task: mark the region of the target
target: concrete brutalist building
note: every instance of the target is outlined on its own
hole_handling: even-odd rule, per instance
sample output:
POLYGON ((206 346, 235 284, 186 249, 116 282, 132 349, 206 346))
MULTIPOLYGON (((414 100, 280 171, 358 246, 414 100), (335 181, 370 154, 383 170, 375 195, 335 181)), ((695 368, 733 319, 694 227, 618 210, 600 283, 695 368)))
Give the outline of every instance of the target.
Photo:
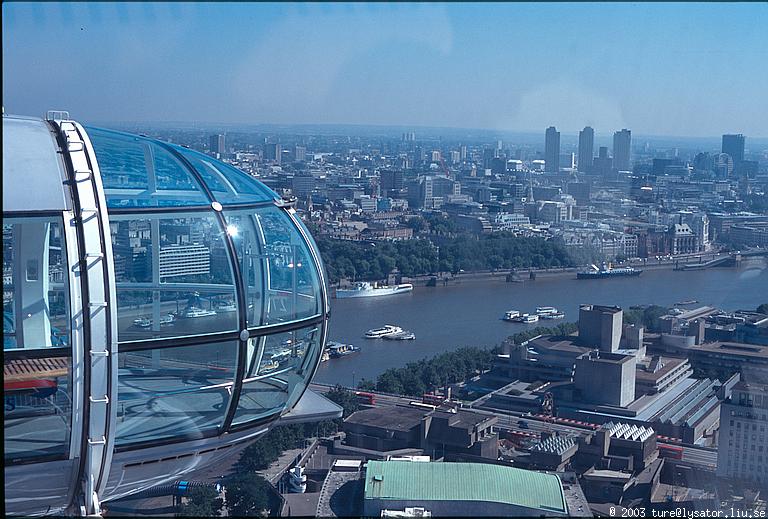
POLYGON ((592 403, 618 406, 623 407, 629 405, 635 398, 636 357, 629 355, 624 355, 598 350, 594 350, 588 354, 576 360, 576 367, 574 378, 576 393, 581 401, 592 403))
POLYGON ((384 409, 374 408, 355 412, 344 420, 343 429, 346 435, 344 446, 382 453, 407 449, 418 449, 434 458, 451 457, 476 457, 496 460, 498 456, 498 434, 492 431, 492 426, 497 423, 498 417, 460 409, 456 412, 434 411, 426 413, 422 410, 410 407, 395 406, 384 409))

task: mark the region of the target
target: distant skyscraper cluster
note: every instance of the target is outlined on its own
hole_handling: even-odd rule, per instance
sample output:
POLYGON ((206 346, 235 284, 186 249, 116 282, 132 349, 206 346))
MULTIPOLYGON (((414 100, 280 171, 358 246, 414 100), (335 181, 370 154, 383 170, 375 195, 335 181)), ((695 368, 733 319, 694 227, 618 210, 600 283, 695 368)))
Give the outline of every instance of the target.
MULTIPOLYGON (((579 132, 578 147, 578 155, 576 165, 578 171, 599 173, 614 169, 622 171, 627 171, 631 169, 631 130, 623 129, 614 133, 613 140, 613 158, 609 157, 606 152, 595 159, 594 152, 594 129, 588 126, 579 132)), ((553 125, 545 131, 545 172, 558 172, 561 167, 569 169, 574 166, 572 160, 568 160, 568 154, 560 155, 560 134, 553 125), (562 156, 567 160, 562 160, 562 156)))

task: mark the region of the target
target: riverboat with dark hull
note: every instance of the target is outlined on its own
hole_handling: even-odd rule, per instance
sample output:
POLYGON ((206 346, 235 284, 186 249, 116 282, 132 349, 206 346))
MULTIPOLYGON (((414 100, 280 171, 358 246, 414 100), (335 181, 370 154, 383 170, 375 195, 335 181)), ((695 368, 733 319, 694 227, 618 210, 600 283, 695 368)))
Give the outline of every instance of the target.
POLYGON ((601 269, 595 265, 591 265, 589 269, 577 273, 577 279, 598 279, 618 277, 633 277, 638 276, 644 271, 630 267, 612 268, 610 264, 606 264, 604 263, 601 269))

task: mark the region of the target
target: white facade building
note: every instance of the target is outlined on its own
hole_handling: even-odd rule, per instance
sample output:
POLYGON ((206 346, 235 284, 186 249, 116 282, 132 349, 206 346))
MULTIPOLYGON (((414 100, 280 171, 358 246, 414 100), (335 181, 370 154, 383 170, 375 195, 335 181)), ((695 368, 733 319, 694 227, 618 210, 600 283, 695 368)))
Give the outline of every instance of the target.
POLYGON ((761 482, 768 482, 768 385, 739 382, 733 389, 732 396, 721 404, 717 476, 761 482))
POLYGON ((173 245, 160 247, 159 254, 159 272, 160 278, 205 274, 210 273, 210 250, 207 246, 196 244, 189 245, 173 245))

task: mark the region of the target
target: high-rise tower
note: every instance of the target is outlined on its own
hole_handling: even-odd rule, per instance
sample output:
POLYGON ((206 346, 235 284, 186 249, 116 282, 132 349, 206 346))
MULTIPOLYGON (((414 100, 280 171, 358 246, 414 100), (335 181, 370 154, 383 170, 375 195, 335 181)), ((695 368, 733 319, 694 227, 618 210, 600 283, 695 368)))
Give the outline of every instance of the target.
POLYGON ((734 164, 738 164, 744 160, 745 142, 745 137, 741 134, 724 134, 722 137, 722 153, 727 153, 733 160, 734 164))
POLYGON ((209 141, 209 146, 210 154, 216 158, 224 158, 226 151, 226 142, 225 135, 219 134, 215 134, 210 136, 209 141))
POLYGON ((614 133, 613 144, 613 165, 616 170, 626 171, 630 169, 631 131, 627 129, 623 129, 614 133))
POLYGON ((545 171, 558 173, 559 169, 560 139, 560 132, 558 132, 554 126, 547 128, 545 135, 545 171))
POLYGON ((591 168, 593 160, 594 146, 594 131, 592 127, 586 126, 579 134, 578 161, 578 172, 584 172, 591 168))

